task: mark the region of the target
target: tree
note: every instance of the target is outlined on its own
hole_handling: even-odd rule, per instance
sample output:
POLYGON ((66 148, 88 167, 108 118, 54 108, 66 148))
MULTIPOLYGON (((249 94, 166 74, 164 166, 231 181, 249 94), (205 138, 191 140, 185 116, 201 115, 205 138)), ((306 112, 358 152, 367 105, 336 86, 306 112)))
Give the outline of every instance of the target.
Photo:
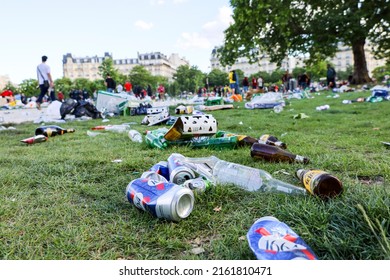
POLYGON ((280 65, 282 60, 288 55, 296 56, 306 54, 310 55, 308 65, 334 56, 340 44, 351 47, 354 57, 354 70, 352 82, 356 84, 366 83, 371 80, 368 74, 364 48, 367 41, 372 42, 375 47, 374 52, 378 58, 385 58, 390 60, 390 9, 389 0, 250 0, 229 0, 233 10, 234 23, 225 30, 225 41, 223 46, 218 49, 218 55, 222 64, 227 65, 232 64, 238 57, 247 56, 251 62, 257 62, 259 54, 264 52, 270 55, 271 61, 280 65))
POLYGON ((39 94, 38 81, 35 79, 26 79, 28 80, 23 80, 19 85, 19 89, 21 93, 24 93, 26 97, 31 97, 39 94))
POLYGON ((149 83, 152 87, 156 85, 155 80, 151 73, 143 66, 141 65, 137 65, 132 68, 129 74, 129 78, 134 87, 136 85, 146 88, 149 83))
POLYGON ((98 66, 98 73, 102 78, 104 81, 106 78, 107 74, 111 74, 109 75, 116 81, 118 80, 119 76, 119 71, 114 67, 114 63, 112 59, 111 58, 107 58, 103 60, 102 64, 98 66))
POLYGON ((175 74, 174 73, 173 79, 178 83, 179 87, 180 92, 186 91, 193 92, 197 92, 197 89, 204 86, 205 76, 196 66, 189 67, 188 65, 183 65, 179 66, 175 74))
POLYGON ((210 87, 219 86, 225 86, 227 83, 228 85, 228 74, 225 72, 219 69, 214 69, 207 75, 209 84, 210 87))

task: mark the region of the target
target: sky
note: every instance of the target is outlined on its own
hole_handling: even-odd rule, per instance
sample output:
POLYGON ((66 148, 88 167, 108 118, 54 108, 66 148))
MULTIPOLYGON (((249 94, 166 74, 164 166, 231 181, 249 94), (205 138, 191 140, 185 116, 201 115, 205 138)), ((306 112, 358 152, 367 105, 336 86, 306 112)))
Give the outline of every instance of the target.
POLYGON ((71 53, 73 57, 79 57, 94 56, 103 57, 105 52, 112 54, 114 59, 137 58, 137 53, 161 52, 169 57, 173 53, 177 53, 188 60, 191 66, 197 66, 202 72, 209 72, 211 50, 215 47, 222 44, 224 37, 224 31, 232 21, 232 11, 229 0, 94 0, 69 0, 65 1, 41 0, 20 0, 1 2, 2 17, 0 63, 0 76, 8 76, 13 83, 19 83, 26 79, 36 79, 36 66, 40 63, 43 55, 48 56, 47 64, 51 67, 51 72, 54 79, 61 78, 63 74, 62 67, 63 54, 71 53))

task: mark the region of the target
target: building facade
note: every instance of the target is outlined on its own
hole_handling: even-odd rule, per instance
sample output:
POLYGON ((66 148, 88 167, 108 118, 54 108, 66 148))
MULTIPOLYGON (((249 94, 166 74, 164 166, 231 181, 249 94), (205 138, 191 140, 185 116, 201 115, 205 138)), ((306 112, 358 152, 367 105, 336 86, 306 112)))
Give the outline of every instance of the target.
POLYGON ((10 82, 10 79, 8 75, 0 75, 0 90, 4 89, 6 85, 10 82))
POLYGON ((102 77, 98 74, 99 68, 103 61, 109 58, 113 60, 114 66, 121 74, 128 75, 133 68, 138 65, 142 65, 154 76, 159 75, 165 77, 170 81, 173 81, 173 76, 176 72, 178 67, 182 65, 189 65, 189 61, 184 58, 180 58, 178 54, 172 54, 168 57, 160 52, 144 53, 138 53, 136 58, 114 59, 112 55, 107 52, 106 51, 102 57, 95 56, 91 57, 75 57, 70 53, 63 56, 63 76, 72 80, 79 78, 85 78, 91 80, 101 79, 102 77))
MULTIPOLYGON (((239 57, 233 65, 225 67, 221 65, 217 56, 216 48, 214 48, 211 55, 210 61, 211 65, 211 69, 219 69, 223 71, 228 72, 233 69, 241 69, 247 77, 261 71, 271 73, 279 68, 275 63, 271 63, 268 55, 264 54, 259 55, 259 61, 256 63, 250 64, 248 59, 245 57, 239 57)), ((330 61, 335 67, 336 71, 345 71, 347 67, 354 64, 352 49, 353 48, 339 45, 339 49, 335 56, 330 61)), ((367 66, 370 76, 372 75, 372 71, 377 67, 385 65, 385 59, 379 60, 374 58, 370 45, 366 43, 365 51, 367 66)), ((282 61, 280 68, 292 72, 293 69, 297 67, 305 67, 304 58, 294 57, 288 57, 282 61)))

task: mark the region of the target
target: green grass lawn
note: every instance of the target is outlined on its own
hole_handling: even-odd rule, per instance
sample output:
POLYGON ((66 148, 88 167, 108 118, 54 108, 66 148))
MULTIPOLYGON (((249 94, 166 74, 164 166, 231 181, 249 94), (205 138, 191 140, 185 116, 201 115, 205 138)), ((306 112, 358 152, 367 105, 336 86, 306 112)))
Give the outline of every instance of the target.
POLYGON ((339 98, 329 98, 327 91, 311 99, 292 99, 279 115, 268 109, 245 110, 244 103, 235 103, 235 109, 210 112, 218 120, 218 129, 258 137, 263 134, 272 134, 287 144, 289 151, 310 158, 310 163, 304 166, 297 163, 271 163, 251 158, 248 147, 220 150, 173 147, 163 150, 149 148, 145 143, 133 143, 126 134, 106 132, 96 137, 89 137, 86 132, 96 125, 135 122, 131 127, 141 132, 153 128, 140 125, 143 116, 113 117, 109 123, 102 123, 101 119, 60 124, 63 128, 75 128, 76 132, 50 138, 47 142, 27 146, 19 141, 32 136, 38 125, 31 123, 15 125, 16 130, 0 130, 0 259, 13 259, 114 260, 118 259, 149 260, 246 260, 255 259, 245 237, 252 224, 261 217, 272 215, 288 225, 303 238, 321 260, 390 259, 389 231, 390 227, 390 200, 389 196, 390 152, 380 141, 390 141, 390 102, 342 104, 342 100, 369 96, 370 92, 341 93, 339 98), (194 210, 188 218, 176 223, 155 218, 131 205, 125 197, 126 186, 157 162, 166 160, 174 152, 190 157, 205 157, 214 155, 221 159, 266 170, 276 178, 302 187, 294 172, 301 167, 322 169, 338 177, 343 182, 344 192, 342 196, 326 201, 313 196, 294 196, 281 193, 251 193, 234 186, 216 186, 203 193, 196 194, 194 210), (330 104, 330 110, 316 111, 316 106, 330 104), (309 118, 293 119, 297 113, 305 113, 309 118), (204 249, 203 253, 195 254, 190 250, 197 247, 204 249), (116 159, 122 159, 121 163, 112 163, 116 159))

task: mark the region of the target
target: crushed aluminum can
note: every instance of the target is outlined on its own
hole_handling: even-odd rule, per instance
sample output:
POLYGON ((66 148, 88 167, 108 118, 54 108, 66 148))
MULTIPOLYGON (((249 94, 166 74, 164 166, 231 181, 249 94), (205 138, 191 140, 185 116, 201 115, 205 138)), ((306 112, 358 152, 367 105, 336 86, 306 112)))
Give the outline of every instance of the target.
POLYGON ((259 219, 252 225, 247 234, 247 238, 250 248, 253 252, 258 260, 317 260, 316 256, 312 250, 303 240, 298 234, 294 232, 291 228, 274 217, 270 216, 266 216, 259 219))
POLYGON ((166 161, 161 161, 151 167, 149 170, 150 171, 156 172, 158 174, 162 176, 168 181, 170 180, 170 174, 168 166, 168 162, 166 161))
POLYGON ((142 210, 150 213, 155 217, 177 222, 189 216, 193 209, 194 201, 194 195, 191 190, 172 183, 156 181, 156 180, 145 178, 138 178, 129 183, 126 189, 126 194, 128 201, 136 207, 142 210))
POLYGON ((168 157, 168 166, 170 175, 169 176, 169 181, 176 184, 180 185, 184 183, 186 181, 190 179, 194 179, 195 177, 193 170, 183 165, 183 161, 184 157, 180 154, 174 153, 168 157))

